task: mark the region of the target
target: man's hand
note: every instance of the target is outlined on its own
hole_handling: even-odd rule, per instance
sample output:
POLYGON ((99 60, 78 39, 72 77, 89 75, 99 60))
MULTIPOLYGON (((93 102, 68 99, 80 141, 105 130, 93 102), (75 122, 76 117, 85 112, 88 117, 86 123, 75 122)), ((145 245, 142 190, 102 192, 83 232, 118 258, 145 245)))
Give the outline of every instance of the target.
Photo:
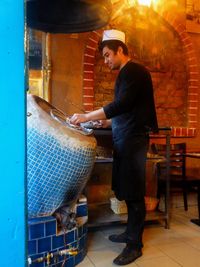
POLYGON ((70 119, 70 123, 77 125, 78 125, 83 122, 87 122, 88 121, 87 114, 79 114, 75 113, 70 119))
POLYGON ((106 118, 103 108, 101 108, 99 109, 88 113, 82 114, 75 113, 70 119, 70 123, 77 125, 81 123, 86 122, 92 120, 90 121, 102 120, 106 119, 106 118))
POLYGON ((112 122, 111 123, 111 119, 107 120, 100 120, 100 123, 102 128, 106 128, 110 127, 112 122))

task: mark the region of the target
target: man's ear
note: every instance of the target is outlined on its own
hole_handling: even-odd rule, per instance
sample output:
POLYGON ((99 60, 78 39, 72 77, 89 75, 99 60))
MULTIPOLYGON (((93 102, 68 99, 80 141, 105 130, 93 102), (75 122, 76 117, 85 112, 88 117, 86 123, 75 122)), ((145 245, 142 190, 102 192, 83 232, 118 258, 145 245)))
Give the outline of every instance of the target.
POLYGON ((120 45, 118 48, 118 50, 119 54, 123 54, 123 49, 120 45))

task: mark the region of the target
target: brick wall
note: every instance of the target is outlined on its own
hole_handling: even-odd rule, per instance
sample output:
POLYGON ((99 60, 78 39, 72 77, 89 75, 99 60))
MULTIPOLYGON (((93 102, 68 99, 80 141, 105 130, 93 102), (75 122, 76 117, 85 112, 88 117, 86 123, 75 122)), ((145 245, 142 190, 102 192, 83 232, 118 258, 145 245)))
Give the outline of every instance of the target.
MULTIPOLYGON (((168 30, 167 34, 171 40, 170 44, 172 44, 168 53, 168 59, 166 56, 166 65, 171 62, 170 67, 162 69, 159 62, 141 62, 148 67, 151 73, 155 92, 155 97, 159 126, 172 126, 172 135, 177 137, 181 136, 188 137, 196 135, 198 108, 198 99, 199 79, 200 77, 198 68, 197 59, 192 42, 183 25, 175 15, 166 12, 161 14, 163 24, 168 30), (173 50, 173 56, 169 53, 173 50)), ((102 34, 102 31, 91 32, 85 47, 84 57, 83 80, 83 105, 86 112, 96 109, 108 103, 113 99, 113 91, 114 83, 117 73, 108 69, 104 64, 101 56, 97 50, 98 42, 102 34)), ((130 53, 139 62, 138 54, 134 54, 135 49, 137 53, 137 45, 133 49, 131 45, 134 41, 130 36, 128 45, 130 53)), ((150 47, 149 50, 156 51, 157 47, 150 47)), ((126 32, 130 31, 129 27, 126 23, 126 32)))

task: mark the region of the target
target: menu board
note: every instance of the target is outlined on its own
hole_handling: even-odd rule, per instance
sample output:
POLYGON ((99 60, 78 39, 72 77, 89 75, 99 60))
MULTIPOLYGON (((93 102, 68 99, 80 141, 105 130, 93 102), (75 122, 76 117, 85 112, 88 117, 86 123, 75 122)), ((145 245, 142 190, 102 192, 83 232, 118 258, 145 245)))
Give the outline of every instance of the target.
POLYGON ((42 67, 42 34, 43 33, 39 32, 33 30, 30 30, 29 33, 29 48, 28 55, 29 65, 29 69, 31 69, 40 70, 42 67))

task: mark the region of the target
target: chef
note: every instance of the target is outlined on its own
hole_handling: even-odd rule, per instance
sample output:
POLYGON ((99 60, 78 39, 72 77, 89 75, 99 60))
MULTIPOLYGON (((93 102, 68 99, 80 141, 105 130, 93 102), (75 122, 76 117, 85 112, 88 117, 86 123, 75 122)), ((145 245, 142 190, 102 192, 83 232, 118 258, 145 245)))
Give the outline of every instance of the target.
POLYGON ((113 102, 99 109, 86 114, 74 114, 71 118, 70 122, 77 125, 83 122, 101 120, 102 127, 112 126, 113 144, 113 160, 112 183, 112 188, 118 200, 125 200, 128 213, 126 230, 123 233, 109 236, 110 241, 120 243, 125 243, 125 249, 112 261, 117 265, 125 265, 135 261, 138 257, 142 256, 143 241, 142 240, 146 210, 144 198, 145 192, 145 165, 149 141, 149 132, 156 132, 158 128, 154 101, 152 81, 149 71, 143 66, 133 61, 129 56, 127 47, 125 43, 125 32, 113 29, 104 31, 102 40, 99 46, 99 49, 103 56, 105 62, 111 70, 119 70, 115 85, 115 93, 113 102))

